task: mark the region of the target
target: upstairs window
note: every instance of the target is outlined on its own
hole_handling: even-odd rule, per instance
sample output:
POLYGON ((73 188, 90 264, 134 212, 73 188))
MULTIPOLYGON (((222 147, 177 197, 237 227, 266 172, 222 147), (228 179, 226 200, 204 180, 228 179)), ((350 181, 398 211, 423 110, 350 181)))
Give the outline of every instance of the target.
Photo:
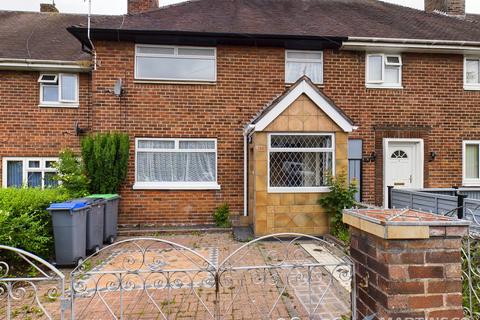
POLYGON ((135 78, 139 80, 185 81, 205 81, 212 82, 216 81, 216 48, 192 47, 152 46, 151 45, 136 45, 135 78))
POLYGON ((78 75, 74 74, 61 73, 59 74, 41 74, 38 80, 40 84, 40 105, 45 106, 67 106, 78 107, 79 88, 78 75))
POLYGON ((35 188, 50 188, 58 186, 58 181, 53 179, 56 174, 56 170, 53 165, 59 160, 56 158, 3 158, 3 177, 2 181, 4 187, 15 187, 20 188, 24 186, 35 188))
POLYGON ((320 51, 301 51, 287 50, 286 53, 285 80, 287 84, 295 83, 298 79, 305 75, 311 79, 313 83, 318 84, 323 84, 323 53, 320 51))
POLYGON ((464 63, 464 86, 465 90, 480 90, 480 58, 466 57, 464 63))
POLYGON ((380 87, 401 88, 402 70, 402 60, 400 55, 374 54, 367 54, 366 61, 366 87, 380 87))

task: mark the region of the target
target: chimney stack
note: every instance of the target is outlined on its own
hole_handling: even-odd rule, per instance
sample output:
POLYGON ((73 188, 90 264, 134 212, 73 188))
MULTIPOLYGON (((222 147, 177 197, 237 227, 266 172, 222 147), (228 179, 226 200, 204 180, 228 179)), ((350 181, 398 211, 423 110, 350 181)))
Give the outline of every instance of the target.
POLYGON ((451 16, 465 16, 466 13, 465 8, 465 0, 424 0, 425 6, 425 11, 429 13, 436 11, 439 11, 451 16))
POLYGON ((40 12, 49 12, 58 13, 59 11, 56 7, 54 2, 52 3, 41 3, 40 6, 40 12))
POLYGON ((148 11, 155 9, 159 7, 159 0, 127 0, 128 2, 128 14, 133 14, 140 13, 148 11))

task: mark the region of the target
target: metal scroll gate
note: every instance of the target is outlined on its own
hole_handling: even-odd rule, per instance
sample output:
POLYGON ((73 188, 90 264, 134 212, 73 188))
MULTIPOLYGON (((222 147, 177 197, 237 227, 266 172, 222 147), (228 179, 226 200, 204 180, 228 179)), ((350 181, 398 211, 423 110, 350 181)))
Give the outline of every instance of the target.
POLYGON ((466 218, 471 221, 470 231, 467 237, 464 239, 462 251, 462 267, 463 289, 463 303, 465 314, 469 319, 480 320, 480 220, 478 220, 478 212, 480 205, 472 209, 465 206, 466 218))
POLYGON ((322 239, 302 234, 277 234, 259 238, 230 250, 219 243, 217 247, 198 247, 194 250, 170 241, 154 238, 138 238, 120 241, 87 258, 82 264, 72 271, 67 282, 62 273, 45 261, 23 251, 3 246, 0 249, 19 256, 44 276, 25 278, 12 277, 12 271, 6 263, 0 263, 2 274, 0 281, 0 319, 220 319, 342 319, 355 318, 354 266, 350 258, 337 246, 322 239))

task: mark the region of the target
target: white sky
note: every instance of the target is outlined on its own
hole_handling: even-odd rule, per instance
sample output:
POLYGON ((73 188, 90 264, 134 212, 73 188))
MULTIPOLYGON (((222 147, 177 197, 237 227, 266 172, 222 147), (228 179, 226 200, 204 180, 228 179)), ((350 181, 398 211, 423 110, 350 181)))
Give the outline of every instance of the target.
MULTIPOLYGON (((92 12, 99 14, 121 14, 126 12, 126 6, 127 0, 92 0, 92 12)), ((40 2, 50 2, 53 0, 0 0, 0 10, 13 10, 38 11, 40 2)), ((87 13, 88 9, 88 0, 54 0, 60 12, 79 13, 87 13)), ((423 9, 424 0, 383 0, 386 2, 394 3, 421 9, 423 9)), ((467 12, 472 13, 480 13, 480 0, 466 0, 467 12)), ((181 2, 184 0, 160 0, 160 5, 166 5, 181 2)))

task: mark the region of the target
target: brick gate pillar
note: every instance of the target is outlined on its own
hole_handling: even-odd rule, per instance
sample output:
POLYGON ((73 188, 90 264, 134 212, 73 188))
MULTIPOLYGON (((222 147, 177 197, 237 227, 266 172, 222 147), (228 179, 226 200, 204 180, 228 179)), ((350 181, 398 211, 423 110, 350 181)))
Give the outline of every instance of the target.
POLYGON ((461 256, 462 237, 468 232, 468 222, 432 214, 409 210, 344 210, 343 221, 350 226, 351 241, 350 250, 351 256, 355 263, 357 296, 356 300, 357 320, 375 314, 374 319, 427 319, 431 320, 462 319, 463 315, 462 305, 461 256))

